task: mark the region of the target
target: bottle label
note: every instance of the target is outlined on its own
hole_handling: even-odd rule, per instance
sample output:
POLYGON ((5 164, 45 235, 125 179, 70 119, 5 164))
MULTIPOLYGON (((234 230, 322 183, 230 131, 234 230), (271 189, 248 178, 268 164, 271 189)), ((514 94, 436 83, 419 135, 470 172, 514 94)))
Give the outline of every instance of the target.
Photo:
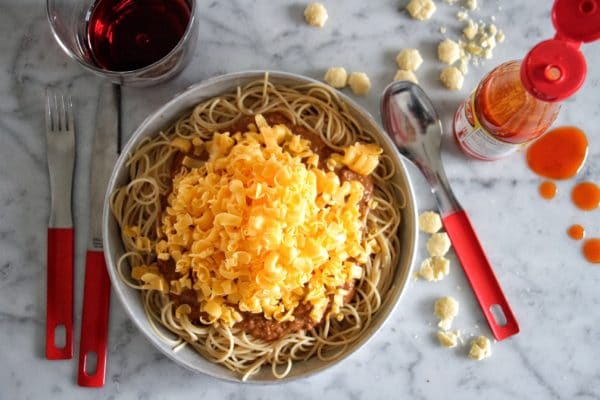
POLYGON ((518 144, 508 143, 497 139, 481 125, 474 111, 475 91, 467 99, 458 109, 455 115, 454 122, 454 133, 458 143, 466 153, 476 158, 484 160, 494 160, 502 158, 516 151, 521 146, 518 144))

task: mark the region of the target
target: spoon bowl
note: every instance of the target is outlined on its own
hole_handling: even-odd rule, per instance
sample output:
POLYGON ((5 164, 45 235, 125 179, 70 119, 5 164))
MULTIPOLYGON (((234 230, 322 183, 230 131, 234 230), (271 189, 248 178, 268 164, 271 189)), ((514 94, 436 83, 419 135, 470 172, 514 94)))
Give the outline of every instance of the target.
POLYGON ((408 81, 399 81, 393 83, 386 88, 382 97, 381 110, 384 128, 400 152, 421 170, 432 189, 441 212, 447 214, 461 210, 460 205, 453 194, 443 168, 441 157, 442 126, 436 110, 430 99, 418 85, 408 81))

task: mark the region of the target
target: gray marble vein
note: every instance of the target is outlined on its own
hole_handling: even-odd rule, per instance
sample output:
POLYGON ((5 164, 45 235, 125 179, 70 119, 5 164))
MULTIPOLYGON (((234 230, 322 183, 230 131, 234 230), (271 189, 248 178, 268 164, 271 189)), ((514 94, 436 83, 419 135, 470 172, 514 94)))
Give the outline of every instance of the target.
MULTIPOLYGON (((493 358, 476 364, 466 357, 467 348, 443 349, 436 342, 432 303, 438 296, 451 295, 458 299, 462 308, 455 322, 466 340, 476 334, 491 334, 453 253, 450 277, 436 284, 411 281, 400 306, 370 343, 341 364, 312 378, 283 385, 259 386, 226 383, 182 369, 153 348, 135 328, 116 299, 112 303, 107 383, 103 389, 82 389, 75 384, 76 360, 51 362, 44 360, 46 229, 49 199, 43 114, 45 90, 49 87, 67 90, 76 97, 77 151, 75 180, 76 270, 76 339, 79 333, 85 247, 89 217, 87 188, 94 116, 100 79, 82 69, 64 55, 51 36, 42 0, 0 1, 0 281, 0 399, 248 399, 393 399, 600 399, 600 269, 582 260, 580 245, 564 235, 569 224, 583 223, 590 235, 600 236, 598 210, 584 214, 568 201, 573 181, 558 182, 559 193, 555 201, 542 201, 536 192, 540 179, 527 169, 523 153, 491 164, 465 159, 449 134, 443 139, 444 161, 455 192, 467 210, 519 320, 523 332, 507 341, 493 344, 493 358)), ((503 61, 521 58, 532 45, 554 35, 550 19, 550 1, 480 0, 481 9, 472 14, 489 22, 494 15, 497 25, 506 32, 507 41, 496 49, 494 59, 470 70, 462 92, 446 92, 437 79, 441 66, 435 59, 440 26, 445 26, 450 36, 458 37, 462 25, 454 17, 458 9, 437 0, 438 10, 430 22, 411 21, 403 11, 406 1, 325 0, 330 17, 324 29, 307 28, 302 17, 304 2, 258 0, 200 1, 199 38, 191 64, 177 78, 153 88, 124 88, 125 131, 128 135, 152 110, 191 84, 219 74, 249 69, 279 69, 320 79, 329 66, 342 65, 351 71, 366 71, 374 83, 370 95, 356 100, 378 117, 378 95, 395 74, 395 55, 402 47, 418 47, 426 60, 417 75, 438 107, 448 133, 453 112, 486 72, 503 61)), ((586 83, 577 94, 565 102, 556 125, 575 125, 587 132, 591 147, 587 162, 577 179, 600 182, 600 134, 599 129, 600 43, 583 46, 590 67, 586 83)), ((420 210, 432 209, 434 202, 421 174, 409 165, 420 210)), ((422 242, 418 259, 426 255, 422 242)))

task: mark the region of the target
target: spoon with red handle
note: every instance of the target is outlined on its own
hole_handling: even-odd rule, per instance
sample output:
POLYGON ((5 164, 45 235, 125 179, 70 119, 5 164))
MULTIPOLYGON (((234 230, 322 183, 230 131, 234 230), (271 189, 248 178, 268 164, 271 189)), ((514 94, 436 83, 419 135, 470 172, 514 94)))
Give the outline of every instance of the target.
POLYGON ((407 81, 399 81, 391 84, 384 91, 381 102, 381 115, 385 129, 399 151, 419 168, 428 182, 434 195, 447 233, 483 313, 495 338, 500 341, 519 332, 519 326, 489 262, 465 211, 455 197, 450 187, 442 164, 440 147, 442 135, 442 126, 437 113, 431 101, 419 86, 407 81))

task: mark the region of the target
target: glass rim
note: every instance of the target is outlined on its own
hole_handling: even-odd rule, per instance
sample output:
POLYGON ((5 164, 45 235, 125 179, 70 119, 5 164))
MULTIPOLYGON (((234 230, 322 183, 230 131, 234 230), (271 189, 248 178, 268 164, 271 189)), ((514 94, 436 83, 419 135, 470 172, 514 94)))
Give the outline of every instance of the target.
MULTIPOLYGON (((187 0, 190 4, 190 17, 184 33, 176 45, 165 55, 156 61, 144 67, 132 70, 116 71, 100 68, 93 64, 86 62, 72 51, 65 43, 57 31, 51 17, 50 3, 54 0, 46 0, 46 14, 52 33, 59 46, 69 57, 77 62, 85 68, 100 75, 115 77, 122 77, 133 76, 150 71, 181 48, 190 35, 196 19, 196 12, 197 0, 187 0)), ((92 8, 96 1, 93 1, 92 8)))

